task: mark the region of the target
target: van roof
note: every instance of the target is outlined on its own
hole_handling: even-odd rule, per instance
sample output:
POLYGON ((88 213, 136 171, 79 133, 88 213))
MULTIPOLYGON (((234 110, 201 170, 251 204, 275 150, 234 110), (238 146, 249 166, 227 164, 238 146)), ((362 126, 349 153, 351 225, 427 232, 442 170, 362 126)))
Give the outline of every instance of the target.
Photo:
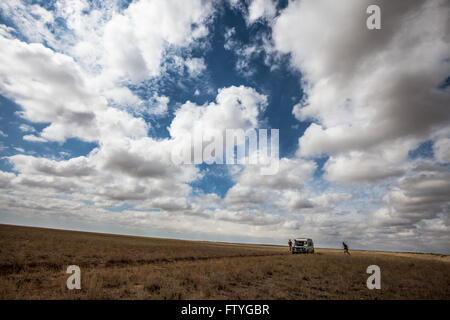
POLYGON ((304 241, 312 240, 313 239, 307 238, 296 238, 293 240, 304 241))

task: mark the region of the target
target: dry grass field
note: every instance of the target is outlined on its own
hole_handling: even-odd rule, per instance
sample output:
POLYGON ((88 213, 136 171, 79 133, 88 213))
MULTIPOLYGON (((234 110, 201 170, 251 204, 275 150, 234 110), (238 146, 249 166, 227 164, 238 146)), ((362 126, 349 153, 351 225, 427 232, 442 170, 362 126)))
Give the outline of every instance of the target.
POLYGON ((450 258, 444 255, 352 251, 352 256, 345 256, 340 250, 318 249, 314 255, 290 255, 286 247, 215 243, 149 238, 0 225, 0 299, 7 299, 450 299, 450 258), (71 290, 66 289, 66 280, 69 275, 65 273, 67 266, 72 264, 81 267, 82 290, 71 290), (381 290, 368 290, 366 286, 366 267, 373 264, 381 267, 381 290))

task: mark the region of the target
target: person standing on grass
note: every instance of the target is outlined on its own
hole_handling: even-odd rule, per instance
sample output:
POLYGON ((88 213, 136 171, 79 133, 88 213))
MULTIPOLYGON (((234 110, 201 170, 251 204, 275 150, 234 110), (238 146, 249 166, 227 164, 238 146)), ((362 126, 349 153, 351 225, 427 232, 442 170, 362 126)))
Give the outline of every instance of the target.
POLYGON ((343 244, 344 250, 344 254, 346 254, 350 255, 348 248, 348 246, 345 242, 341 243, 343 244))
POLYGON ((288 242, 289 248, 290 253, 292 250, 292 242, 290 238, 288 242))

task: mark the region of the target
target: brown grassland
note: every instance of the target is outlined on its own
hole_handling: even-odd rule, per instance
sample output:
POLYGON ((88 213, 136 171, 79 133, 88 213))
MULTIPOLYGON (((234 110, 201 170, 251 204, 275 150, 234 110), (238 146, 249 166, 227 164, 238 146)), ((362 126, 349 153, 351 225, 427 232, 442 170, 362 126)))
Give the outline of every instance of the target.
POLYGON ((291 255, 285 247, 188 241, 102 234, 4 225, 0 225, 0 299, 450 299, 450 258, 446 255, 357 251, 351 251, 351 256, 344 255, 341 250, 317 249, 315 254, 303 255, 291 255), (65 273, 67 266, 73 264, 81 267, 82 290, 68 290, 65 283, 69 275, 65 273), (366 286, 366 267, 373 264, 381 267, 381 290, 368 290, 366 286))

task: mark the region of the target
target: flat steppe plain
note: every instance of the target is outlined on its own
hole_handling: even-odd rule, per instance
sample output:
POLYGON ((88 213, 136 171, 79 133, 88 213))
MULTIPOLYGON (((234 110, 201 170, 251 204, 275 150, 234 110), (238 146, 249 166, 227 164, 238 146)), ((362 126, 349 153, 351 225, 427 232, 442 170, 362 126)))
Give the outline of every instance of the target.
POLYGON ((446 299, 450 299, 450 256, 446 255, 365 251, 351 251, 351 256, 344 255, 342 250, 316 249, 316 254, 300 255, 291 255, 287 247, 190 241, 105 234, 5 225, 0 225, 0 299, 446 299), (378 265, 381 270, 381 290, 369 290, 366 286, 367 275, 366 270, 369 265, 378 265), (78 265, 81 270, 81 290, 68 290, 66 285, 68 265, 78 265))

